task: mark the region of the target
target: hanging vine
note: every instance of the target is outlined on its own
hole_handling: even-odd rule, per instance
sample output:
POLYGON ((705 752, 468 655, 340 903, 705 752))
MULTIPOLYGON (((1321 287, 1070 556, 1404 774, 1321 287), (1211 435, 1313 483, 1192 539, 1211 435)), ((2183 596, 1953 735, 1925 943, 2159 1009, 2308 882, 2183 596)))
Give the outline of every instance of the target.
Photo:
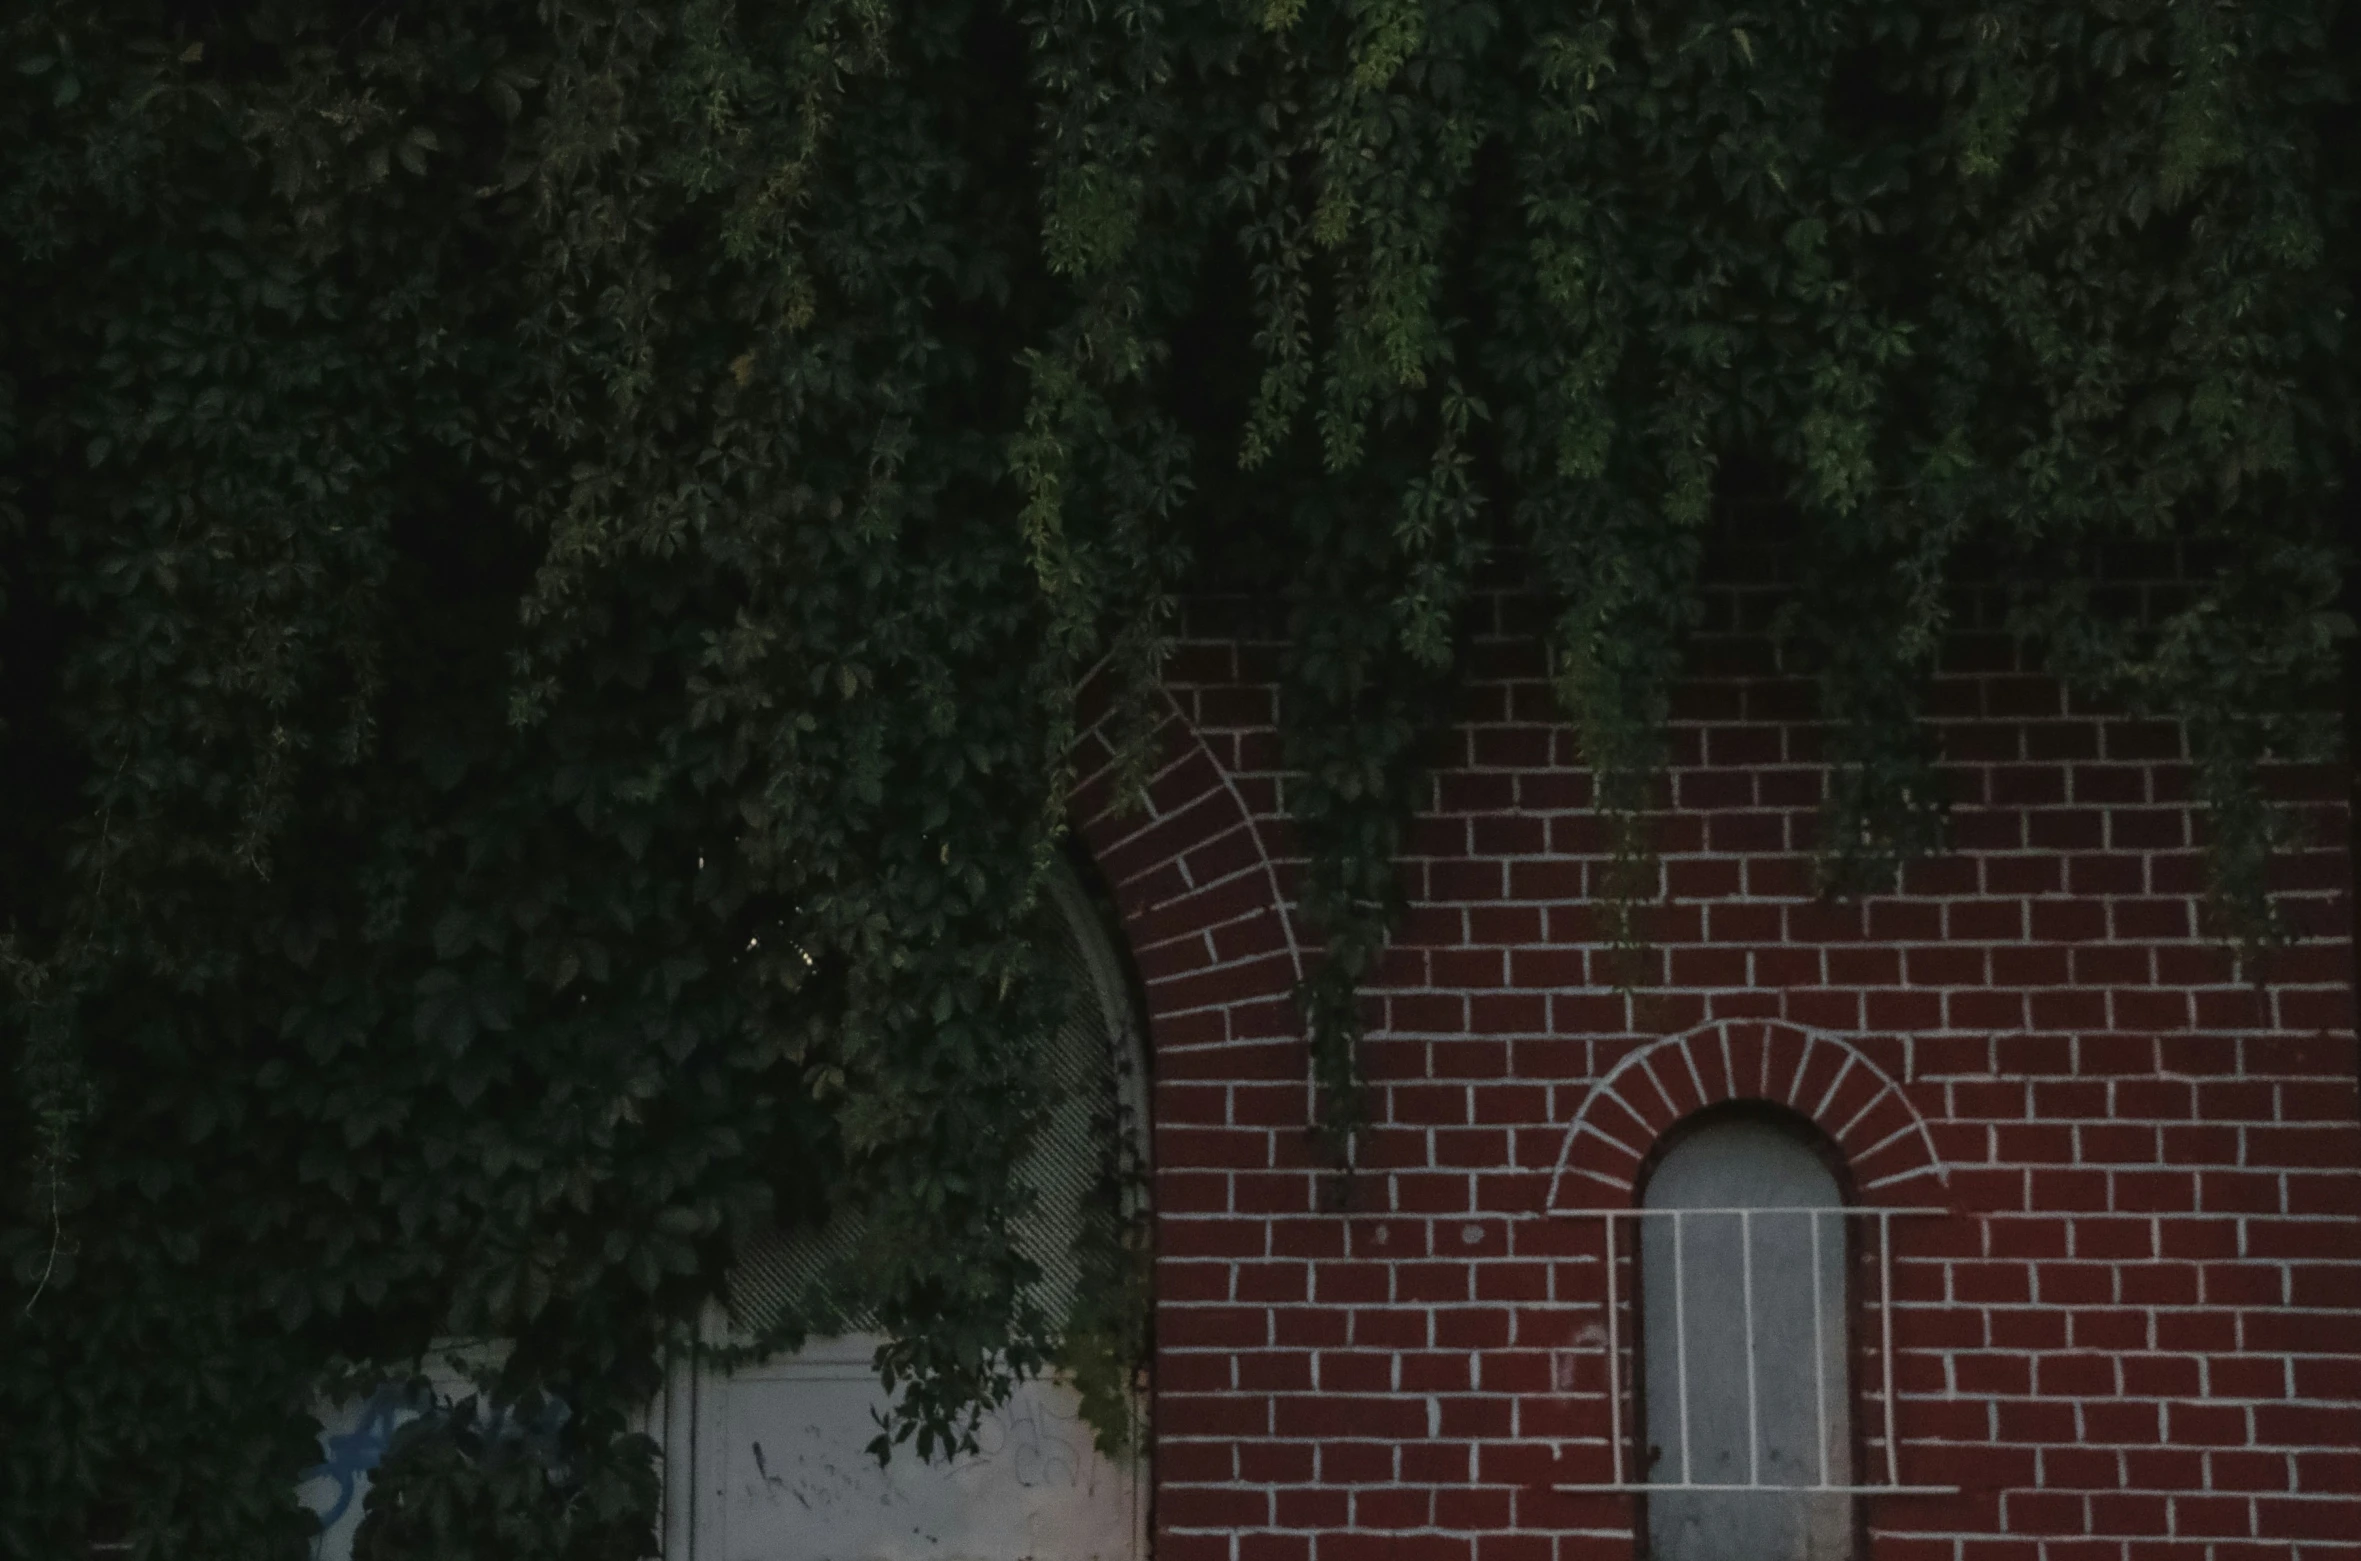
POLYGON ((184 5, 145 0, 26 0, 0 22, 0 291, 25 305, 0 314, 0 1039, 15 1087, 1 1107, 0 1556, 53 1556, 111 1532, 173 1557, 297 1552, 319 1384, 403 1378, 447 1335, 509 1339, 477 1410, 422 1421, 389 1465, 365 1553, 641 1554, 655 1489, 627 1416, 749 1232, 853 1207, 878 1239, 860 1278, 901 1397, 891 1437, 939 1453, 1020 1377, 1063 1363, 1113 1418, 1144 1343, 1145 1257, 1122 1171, 1074 1318, 1048 1318, 1012 1234, 1055 989, 1025 928, 1063 834, 1081 688, 1104 672, 1131 780, 1144 779, 1177 603, 1209 582, 1284 608, 1282 735, 1312 957, 1300 993, 1326 1138, 1348 1158, 1364 1117, 1361 998, 1409 895, 1397 865, 1465 659, 1472 583, 1490 567, 1549 601, 1548 665, 1610 845, 1594 891, 1607 936, 1642 978, 1665 727, 1719 536, 1774 529, 1797 564, 1775 627, 1825 726, 1824 888, 1876 889, 1943 839, 1943 764, 1926 697, 1961 584, 2005 590, 2015 632, 2076 692, 2184 726, 2205 810, 2214 926, 2250 955, 2277 939, 2268 868, 2291 834, 2267 772, 2326 752, 2343 554, 2328 515, 2350 458, 2351 18, 2301 3, 1469 0, 876 0, 184 5), (2177 561, 2175 593, 2132 601, 2106 585, 2127 546, 2177 561))

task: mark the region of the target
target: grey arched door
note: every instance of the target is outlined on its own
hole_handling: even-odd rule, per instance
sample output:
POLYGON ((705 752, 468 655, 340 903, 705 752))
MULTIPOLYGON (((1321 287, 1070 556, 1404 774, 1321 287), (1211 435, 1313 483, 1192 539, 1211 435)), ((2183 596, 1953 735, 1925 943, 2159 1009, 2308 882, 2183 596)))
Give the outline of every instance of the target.
POLYGON ((1641 1265, 1648 1556, 1654 1561, 1851 1561, 1854 1551, 1852 1444, 1847 1344, 1848 1225, 1837 1181, 1801 1132, 1767 1119, 1732 1117, 1705 1124, 1681 1137, 1660 1161, 1645 1186, 1641 1265))

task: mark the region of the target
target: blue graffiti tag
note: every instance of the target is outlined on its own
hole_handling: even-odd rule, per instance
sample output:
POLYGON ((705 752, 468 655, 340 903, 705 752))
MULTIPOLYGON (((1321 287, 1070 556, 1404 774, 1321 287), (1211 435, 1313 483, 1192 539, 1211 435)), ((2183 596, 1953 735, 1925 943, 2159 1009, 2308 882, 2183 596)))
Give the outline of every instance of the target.
POLYGON ((322 1561, 329 1537, 351 1513, 373 1472, 382 1462, 397 1431, 418 1418, 433 1416, 466 1433, 478 1457, 500 1449, 520 1451, 552 1468, 561 1467, 560 1437, 571 1410, 561 1398, 544 1397, 531 1417, 508 1405, 487 1406, 473 1393, 457 1401, 415 1381, 384 1384, 359 1407, 353 1429, 322 1436, 326 1458, 300 1474, 298 1483, 325 1482, 335 1487, 333 1504, 316 1512, 318 1527, 311 1546, 312 1561, 322 1561))
MULTIPOLYGON (((319 1515, 319 1534, 313 1541, 313 1556, 318 1557, 323 1539, 349 1512, 358 1495, 360 1482, 379 1465, 398 1425, 428 1406, 410 1386, 386 1383, 364 1403, 354 1429, 324 1437, 326 1460, 303 1472, 302 1481, 325 1480, 334 1483, 337 1493, 333 1506, 319 1515)), ((432 1395, 423 1395, 430 1405, 432 1395)))

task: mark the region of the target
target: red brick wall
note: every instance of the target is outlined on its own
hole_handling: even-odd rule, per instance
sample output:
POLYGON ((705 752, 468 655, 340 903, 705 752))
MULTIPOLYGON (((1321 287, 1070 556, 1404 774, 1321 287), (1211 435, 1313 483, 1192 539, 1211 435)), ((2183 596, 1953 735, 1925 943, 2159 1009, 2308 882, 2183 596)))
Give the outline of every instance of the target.
POLYGON ((1287 993, 1298 971, 1269 642, 1210 615, 1172 664, 1167 758, 1145 815, 1115 811, 1101 781, 1086 789, 1084 835, 1117 899, 1152 1012, 1159 1231, 1155 1526, 1160 1561, 1557 1561, 1634 1554, 1631 1497, 1561 1492, 1558 1482, 1599 1477, 1607 1443, 1599 1348, 1580 1337, 1604 1291, 1594 1206, 1628 1206, 1636 1155, 1699 1096, 1759 1094, 1796 1103, 1845 1148, 1863 1202, 1941 1205, 1947 1214, 1894 1224, 1900 1477, 1961 1486, 1959 1496, 1864 1498, 1876 1561, 2361 1559, 2361 1189, 2341 807, 2318 808, 2318 848, 2288 866, 2287 910, 2306 935, 2256 992, 2197 931, 2199 868, 2178 733, 2075 709, 1968 612, 1938 694, 1957 807, 1952 854, 1913 868, 1896 896, 1815 904, 1805 859, 1821 783, 1805 699, 1747 634, 1766 601, 1730 593, 1678 709, 1655 970, 1636 993, 1615 990, 1587 906, 1602 867, 1586 778, 1543 684, 1531 603, 1488 599, 1468 691, 1405 866, 1413 909, 1369 997, 1372 1119, 1347 1213, 1308 1136, 1307 1061, 1287 993))

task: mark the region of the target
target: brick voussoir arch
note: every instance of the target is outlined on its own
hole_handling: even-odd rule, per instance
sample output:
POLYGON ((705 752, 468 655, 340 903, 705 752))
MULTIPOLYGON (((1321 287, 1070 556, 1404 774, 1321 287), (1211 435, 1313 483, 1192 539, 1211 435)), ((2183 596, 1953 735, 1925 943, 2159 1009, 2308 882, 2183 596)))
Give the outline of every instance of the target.
POLYGON ((1099 679, 1083 694, 1087 723, 1077 742, 1073 823, 1112 895, 1143 988, 1151 1043, 1158 1052, 1209 1045, 1266 1045, 1298 1036, 1274 1034, 1273 1017, 1300 978, 1303 959, 1275 862, 1236 782, 1168 691, 1165 717, 1152 739, 1157 766, 1146 783, 1145 807, 1130 806, 1116 792, 1114 754, 1104 735, 1110 714, 1099 679))
POLYGON ((1728 1100, 1762 1100, 1786 1106, 1815 1123, 1846 1156, 1862 1196, 1871 1204, 1908 1202, 1949 1180, 1926 1123, 1901 1086, 1857 1046, 1838 1036, 1777 1020, 1720 1021, 1651 1044, 1625 1057, 1590 1091, 1567 1133, 1545 1206, 1552 1213, 1630 1206, 1641 1164, 1662 1132, 1697 1110, 1728 1100))

